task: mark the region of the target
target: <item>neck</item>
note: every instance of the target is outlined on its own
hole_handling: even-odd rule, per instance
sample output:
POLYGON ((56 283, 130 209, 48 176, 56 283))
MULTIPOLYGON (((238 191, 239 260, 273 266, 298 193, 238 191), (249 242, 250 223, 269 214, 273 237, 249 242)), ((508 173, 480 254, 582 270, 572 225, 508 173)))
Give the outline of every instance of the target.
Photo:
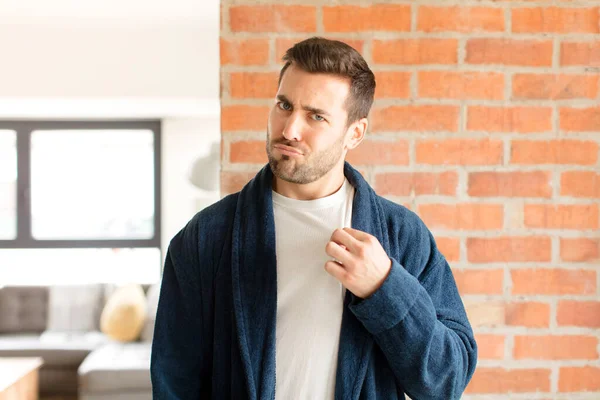
POLYGON ((273 182, 273 190, 280 195, 290 198, 300 200, 313 200, 326 197, 338 191, 344 183, 345 178, 343 170, 343 161, 322 177, 315 181, 307 184, 299 184, 285 181, 275 176, 273 182))

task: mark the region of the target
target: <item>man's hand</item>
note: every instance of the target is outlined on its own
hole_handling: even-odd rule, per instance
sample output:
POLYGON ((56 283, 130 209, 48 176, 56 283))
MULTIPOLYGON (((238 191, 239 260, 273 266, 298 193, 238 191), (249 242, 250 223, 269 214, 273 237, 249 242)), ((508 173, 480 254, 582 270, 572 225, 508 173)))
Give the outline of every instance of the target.
POLYGON ((364 299, 369 297, 381 286, 388 275, 391 268, 392 262, 377 239, 370 234, 350 228, 335 229, 326 247, 326 253, 339 262, 329 260, 325 265, 325 270, 339 281, 356 296, 364 299))

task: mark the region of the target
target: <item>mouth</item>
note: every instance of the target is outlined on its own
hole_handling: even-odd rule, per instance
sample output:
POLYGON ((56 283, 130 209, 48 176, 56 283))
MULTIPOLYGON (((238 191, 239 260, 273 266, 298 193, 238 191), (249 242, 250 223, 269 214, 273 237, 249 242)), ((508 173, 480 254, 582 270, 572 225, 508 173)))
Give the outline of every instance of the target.
POLYGON ((301 152, 296 149, 292 147, 283 145, 282 144, 278 144, 273 146, 276 149, 282 154, 290 156, 299 157, 303 155, 301 152))

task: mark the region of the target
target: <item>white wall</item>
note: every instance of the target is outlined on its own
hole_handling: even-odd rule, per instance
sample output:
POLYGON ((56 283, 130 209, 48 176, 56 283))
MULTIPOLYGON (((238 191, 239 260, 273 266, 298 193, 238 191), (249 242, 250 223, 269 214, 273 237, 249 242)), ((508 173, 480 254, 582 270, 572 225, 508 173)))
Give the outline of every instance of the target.
POLYGON ((219 0, 106 0, 94 3, 71 0, 0 0, 0 119, 69 119, 154 118, 163 120, 162 221, 163 252, 171 237, 202 207, 218 199, 218 191, 206 192, 195 187, 190 180, 195 162, 208 154, 211 145, 220 141, 219 114, 219 0))
POLYGON ((41 97, 78 98, 151 98, 188 100, 219 99, 219 61, 218 57, 219 19, 219 0, 162 0, 104 0, 100 2, 57 0, 0 0, 0 47, 2 54, 0 65, 0 97, 7 98, 41 97))
POLYGON ((219 180, 218 173, 219 164, 218 158, 211 162, 199 164, 198 161, 209 156, 210 146, 220 146, 219 120, 215 118, 205 118, 183 119, 164 119, 162 127, 163 136, 162 147, 162 159, 163 163, 162 174, 162 207, 163 219, 162 234, 163 254, 166 254, 166 249, 171 239, 190 219, 197 211, 219 200, 220 194, 217 188, 219 180), (216 186, 214 191, 201 190, 194 183, 194 173, 206 173, 212 176, 216 186), (203 170, 198 172, 198 166, 203 170))
POLYGON ((0 48, 2 52, 2 61, 0 65, 0 87, 2 97, 44 97, 157 98, 207 98, 218 94, 218 81, 209 59, 218 56, 218 38, 195 21, 185 21, 175 26, 171 24, 145 24, 133 26, 126 22, 94 21, 89 23, 70 22, 64 25, 48 24, 0 24, 0 48))

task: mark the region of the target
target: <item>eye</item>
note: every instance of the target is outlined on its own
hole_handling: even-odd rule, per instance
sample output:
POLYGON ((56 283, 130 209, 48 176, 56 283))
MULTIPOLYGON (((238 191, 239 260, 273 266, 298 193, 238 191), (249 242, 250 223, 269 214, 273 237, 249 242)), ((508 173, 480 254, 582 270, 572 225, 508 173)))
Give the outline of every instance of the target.
POLYGON ((285 111, 290 111, 292 108, 291 104, 287 102, 278 102, 277 105, 279 108, 285 111))
POLYGON ((317 114, 313 114, 310 116, 314 119, 312 120, 319 121, 325 121, 325 120, 321 115, 317 114))

